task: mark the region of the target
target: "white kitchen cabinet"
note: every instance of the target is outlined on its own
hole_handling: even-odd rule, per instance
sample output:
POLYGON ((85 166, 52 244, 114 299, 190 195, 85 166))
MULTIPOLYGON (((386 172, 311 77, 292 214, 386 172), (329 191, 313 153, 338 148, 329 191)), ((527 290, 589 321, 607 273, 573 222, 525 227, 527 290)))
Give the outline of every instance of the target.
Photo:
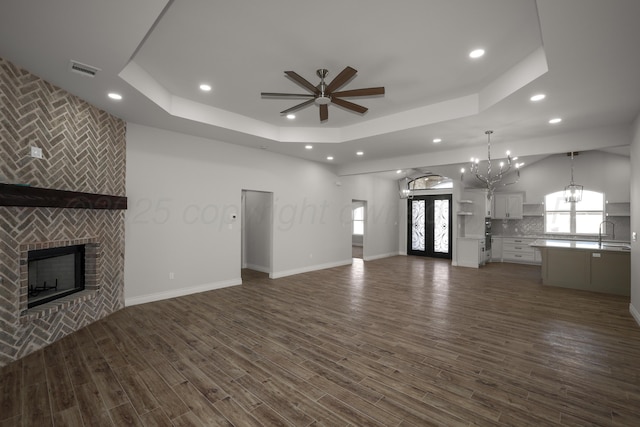
POLYGON ((488 191, 477 189, 465 190, 462 194, 462 200, 458 201, 459 206, 458 215, 462 215, 465 227, 464 235, 460 235, 460 237, 479 237, 484 236, 485 228, 485 219, 487 216, 487 205, 490 205, 486 196, 488 191))
POLYGON ((485 218, 493 216, 492 215, 492 210, 493 206, 492 200, 487 197, 488 191, 486 190, 482 190, 478 192, 483 196, 479 199, 478 204, 482 213, 481 216, 485 218))
POLYGON ((523 219, 523 194, 519 193, 494 193, 493 200, 493 219, 523 219))
POLYGON ((457 252, 456 257, 458 266, 466 267, 479 268, 480 266, 485 264, 485 245, 483 239, 473 238, 457 238, 457 252))
POLYGON ((462 210, 473 212, 473 215, 482 218, 491 217, 492 204, 491 200, 487 198, 488 190, 484 189, 467 189, 462 194, 464 200, 459 200, 462 209, 462 204, 466 203, 474 205, 462 210))
POLYGON ((606 216, 619 216, 621 217, 630 216, 630 202, 612 202, 606 201, 606 216))
POLYGON ((539 251, 529 245, 537 239, 532 238, 504 237, 503 239, 502 256, 502 261, 507 262, 537 264, 541 262, 539 251))
POLYGON ((492 237, 491 239, 492 243, 491 248, 491 260, 497 262, 498 262, 502 261, 503 251, 503 238, 499 237, 492 237))
POLYGON ((544 204, 540 203, 523 203, 523 217, 531 216, 534 217, 540 217, 544 216, 544 204))

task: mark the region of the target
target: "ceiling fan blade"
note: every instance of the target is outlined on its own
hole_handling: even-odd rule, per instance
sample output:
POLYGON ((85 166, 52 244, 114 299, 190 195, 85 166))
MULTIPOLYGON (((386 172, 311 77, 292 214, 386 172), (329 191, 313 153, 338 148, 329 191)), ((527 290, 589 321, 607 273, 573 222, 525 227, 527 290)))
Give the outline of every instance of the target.
POLYGON ((339 97, 349 97, 368 96, 381 95, 385 94, 385 87, 374 87, 372 88, 368 88, 349 90, 337 92, 333 92, 331 95, 334 97, 338 96, 339 97))
POLYGON ((339 98, 332 98, 331 101, 333 103, 344 108, 360 113, 364 113, 369 110, 368 109, 368 108, 362 106, 339 98))
POLYGON ((327 120, 328 120, 328 104, 327 104, 320 105, 320 109, 319 107, 320 113, 320 121, 323 122, 327 120))
POLYGON ((310 99, 302 103, 295 105, 295 106, 288 109, 280 112, 281 116, 301 109, 305 107, 314 103, 315 99, 310 99))
POLYGON ((336 76, 327 87, 325 91, 327 93, 331 93, 335 90, 341 87, 349 81, 358 71, 348 66, 336 76))
POLYGON ((262 92, 260 97, 267 98, 299 98, 304 99, 309 98, 313 98, 316 96, 312 94, 302 94, 280 93, 272 93, 262 92))
POLYGON ((285 74, 292 79, 297 83, 308 90, 315 94, 319 92, 317 88, 312 84, 294 71, 285 71, 285 74))

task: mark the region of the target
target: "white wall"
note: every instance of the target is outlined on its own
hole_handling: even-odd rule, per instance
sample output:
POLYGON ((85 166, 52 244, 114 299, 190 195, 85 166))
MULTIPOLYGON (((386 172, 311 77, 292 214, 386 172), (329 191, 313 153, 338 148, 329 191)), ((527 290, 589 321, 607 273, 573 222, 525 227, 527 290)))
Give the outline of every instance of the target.
POLYGON ((364 244, 363 260, 371 260, 399 254, 398 241, 398 207, 397 203, 398 197, 398 189, 396 181, 378 178, 371 175, 358 175, 354 176, 346 176, 339 178, 346 193, 351 195, 352 200, 366 201, 364 244))
MULTIPOLYGON (((640 114, 636 119, 634 127, 634 134, 631 146, 631 195, 631 232, 640 233, 640 114)), ((630 312, 635 318, 636 322, 640 325, 640 247, 637 241, 632 241, 631 262, 631 293, 630 312)))
MULTIPOLYGON (((365 199, 384 212, 396 183, 379 180, 363 179, 358 186, 337 185, 341 179, 326 166, 268 152, 128 123, 127 131, 127 193, 129 205, 126 216, 125 259, 125 302, 129 305, 237 284, 241 284, 241 200, 242 188, 273 193, 273 278, 302 272, 351 263, 351 199, 365 199), (232 213, 238 215, 238 219, 231 220, 232 213)), ((388 215, 370 215, 370 253, 376 255, 397 253, 397 235, 393 226, 397 213, 392 208, 388 215)))
POLYGON ((244 191, 244 207, 242 219, 242 225, 244 228, 243 239, 243 268, 250 268, 262 272, 271 273, 271 232, 273 224, 272 221, 272 193, 249 191, 244 191))
MULTIPOLYGON (((574 157, 574 180, 576 184, 583 185, 585 189, 604 193, 607 200, 614 202, 628 202, 630 195, 630 161, 629 157, 609 153, 602 151, 585 151, 574 157)), ((519 182, 515 184, 497 189, 496 192, 507 191, 505 192, 525 191, 525 203, 542 203, 545 195, 557 191, 561 191, 570 183, 571 158, 564 153, 549 156, 531 165, 527 165, 523 168, 519 182)))

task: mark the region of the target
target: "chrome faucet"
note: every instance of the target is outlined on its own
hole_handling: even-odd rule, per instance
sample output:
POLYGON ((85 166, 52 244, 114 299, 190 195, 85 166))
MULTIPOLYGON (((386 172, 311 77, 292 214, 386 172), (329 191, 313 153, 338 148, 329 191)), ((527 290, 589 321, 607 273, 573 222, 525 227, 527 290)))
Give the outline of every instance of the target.
MULTIPOLYGON (((615 225, 612 221, 605 220, 600 223, 599 228, 599 247, 602 247, 602 226, 607 223, 611 224, 612 232, 612 240, 615 240, 615 225)), ((605 231, 605 235, 607 234, 605 231)))

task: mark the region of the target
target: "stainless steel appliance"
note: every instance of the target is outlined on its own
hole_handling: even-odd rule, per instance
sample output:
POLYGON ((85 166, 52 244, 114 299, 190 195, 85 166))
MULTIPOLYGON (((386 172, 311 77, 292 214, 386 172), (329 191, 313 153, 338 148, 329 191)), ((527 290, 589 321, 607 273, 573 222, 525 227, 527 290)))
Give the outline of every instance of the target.
POLYGON ((492 225, 490 217, 486 217, 485 220, 484 234, 485 240, 485 263, 489 262, 491 259, 491 241, 492 236, 491 229, 492 225))

